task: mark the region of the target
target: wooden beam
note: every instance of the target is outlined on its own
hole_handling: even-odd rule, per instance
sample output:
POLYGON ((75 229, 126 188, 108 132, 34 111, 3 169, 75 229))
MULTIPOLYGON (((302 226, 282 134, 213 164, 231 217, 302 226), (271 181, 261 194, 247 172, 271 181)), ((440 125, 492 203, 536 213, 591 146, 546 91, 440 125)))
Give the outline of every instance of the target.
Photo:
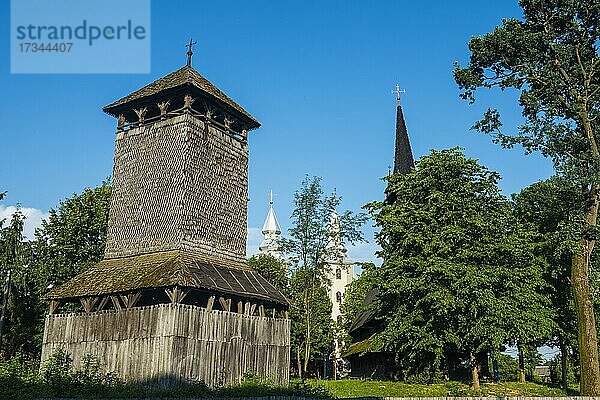
POLYGON ((108 303, 109 299, 109 297, 107 296, 103 296, 100 301, 100 303, 97 308, 97 311, 99 311, 103 310, 107 303, 108 303))
POLYGON ((116 296, 110 296, 111 302, 112 300, 113 305, 116 310, 120 310, 123 308, 121 303, 118 297, 118 296, 114 295, 116 296))
POLYGON ((215 296, 210 296, 208 299, 206 309, 209 311, 211 311, 213 307, 215 298, 215 296))
POLYGON ((231 299, 226 299, 220 296, 219 301, 224 311, 230 311, 231 307, 231 299))
POLYGON ((61 301, 59 300, 51 300, 49 304, 49 314, 54 314, 58 309, 61 304, 61 301))
POLYGON ((130 294, 120 296, 126 308, 129 309, 133 308, 141 298, 141 292, 137 291, 139 292, 128 293, 130 294))
POLYGON ((86 313, 90 313, 92 311, 98 300, 98 298, 96 297, 87 297, 85 298, 80 298, 80 301, 86 313))

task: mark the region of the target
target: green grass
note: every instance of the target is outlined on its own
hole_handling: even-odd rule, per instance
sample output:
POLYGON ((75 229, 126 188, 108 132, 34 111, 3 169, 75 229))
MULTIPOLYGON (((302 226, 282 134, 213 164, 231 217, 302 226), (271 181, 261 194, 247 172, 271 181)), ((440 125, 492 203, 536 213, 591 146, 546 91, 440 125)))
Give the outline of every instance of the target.
POLYGON ((566 393, 559 388, 543 384, 509 382, 496 384, 492 383, 484 383, 479 391, 473 391, 469 385, 458 382, 452 382, 436 384, 411 384, 399 382, 378 381, 342 380, 335 381, 317 380, 310 380, 309 384, 325 388, 334 396, 340 398, 373 397, 433 397, 456 396, 515 397, 519 396, 534 397, 557 397, 578 394, 573 391, 566 393))

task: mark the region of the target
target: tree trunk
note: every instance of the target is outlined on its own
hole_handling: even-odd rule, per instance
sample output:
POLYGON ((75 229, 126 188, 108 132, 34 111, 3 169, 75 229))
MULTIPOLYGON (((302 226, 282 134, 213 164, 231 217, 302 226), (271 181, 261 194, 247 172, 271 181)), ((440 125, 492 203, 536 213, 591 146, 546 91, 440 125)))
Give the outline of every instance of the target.
MULTIPOLYGON (((311 334, 312 330, 311 317, 311 304, 309 300, 308 288, 305 292, 305 302, 306 324, 305 352, 304 369, 304 373, 307 374, 308 365, 310 357, 312 336, 311 334)), ((312 290, 310 296, 310 300, 312 300, 312 290)))
POLYGON ((299 377, 303 382, 305 377, 306 376, 304 376, 302 367, 301 354, 300 346, 299 344, 296 348, 297 364, 299 377))
POLYGON ((473 351, 471 351, 470 356, 470 362, 472 370, 472 375, 473 389, 475 390, 479 390, 480 388, 479 375, 479 368, 475 355, 473 351))
POLYGON ((8 305, 8 301, 10 293, 11 280, 12 276, 12 269, 9 269, 7 272, 6 280, 2 298, 2 308, 0 312, 0 355, 1 353, 2 345, 2 341, 6 316, 8 305))
MULTIPOLYGON (((589 281, 589 266, 592 248, 593 248, 593 241, 584 238, 579 241, 582 249, 573 256, 572 261, 571 281, 574 298, 575 309, 577 317, 578 339, 578 343, 580 358, 581 382, 581 396, 600 396, 600 372, 598 360, 597 337, 593 306, 590 294, 589 281)), ((594 215, 597 211, 597 205, 594 205, 594 215)), ((589 215, 585 215, 587 220, 589 215)))
MULTIPOLYGON (((577 317, 578 339, 578 345, 580 357, 580 367, 581 373, 580 392, 581 396, 600 396, 600 371, 598 359, 597 336, 594 311, 589 289, 589 266, 595 242, 595 235, 590 235, 583 232, 579 243, 580 247, 572 258, 571 282, 574 299, 574 304, 577 317)), ((598 198, 600 186, 595 183, 587 193, 584 218, 588 227, 596 227, 598 214, 598 198)), ((596 160, 600 160, 600 153, 588 114, 587 102, 580 103, 581 110, 580 115, 585 135, 589 141, 592 154, 596 160)), ((600 177, 600 171, 596 171, 596 175, 600 177)))
POLYGON ((564 390, 567 390, 568 385, 567 376, 567 349, 566 345, 562 339, 560 344, 561 358, 561 385, 564 390))
POLYGON ((521 383, 525 383, 525 374, 524 357, 522 345, 518 344, 518 348, 519 368, 519 382, 521 383))

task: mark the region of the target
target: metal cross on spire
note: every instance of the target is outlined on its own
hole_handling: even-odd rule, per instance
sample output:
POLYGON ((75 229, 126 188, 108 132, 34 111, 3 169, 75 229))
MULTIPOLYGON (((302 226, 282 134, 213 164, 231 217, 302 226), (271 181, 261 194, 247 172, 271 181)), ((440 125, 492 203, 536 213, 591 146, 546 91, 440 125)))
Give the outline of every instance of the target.
POLYGON ((397 84, 396 83, 396 88, 393 90, 392 91, 393 94, 396 94, 397 100, 399 107, 401 104, 401 95, 402 93, 406 93, 406 90, 404 89, 400 89, 399 85, 397 84))
POLYGON ((192 38, 190 38, 190 42, 185 47, 189 48, 188 49, 187 54, 187 66, 191 66, 191 60, 193 53, 193 45, 197 44, 197 42, 193 42, 192 38))
POLYGON ((270 194, 270 204, 272 207, 273 203, 273 192, 271 189, 270 194))

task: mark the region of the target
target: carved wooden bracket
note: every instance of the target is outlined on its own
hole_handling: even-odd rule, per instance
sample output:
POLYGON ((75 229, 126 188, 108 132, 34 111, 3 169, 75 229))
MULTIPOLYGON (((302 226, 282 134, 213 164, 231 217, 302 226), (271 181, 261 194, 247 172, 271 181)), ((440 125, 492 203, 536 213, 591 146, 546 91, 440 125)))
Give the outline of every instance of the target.
POLYGON ((90 313, 91 312, 98 301, 98 297, 89 297, 85 298, 80 298, 80 301, 86 313, 90 313))
POLYGON ((126 309, 130 309, 134 307, 136 303, 140 300, 141 296, 141 292, 136 292, 125 295, 120 295, 120 297, 124 304, 126 308, 126 309))
POLYGON ((187 94, 184 97, 184 108, 186 108, 186 112, 188 112, 192 105, 195 100, 191 95, 187 94))
POLYGON ((231 298, 227 299, 221 297, 220 296, 219 301, 224 311, 230 311, 231 309, 231 304, 232 300, 231 298))
POLYGON ((158 107, 160 111, 161 119, 165 119, 168 108, 170 104, 170 100, 167 100, 157 104, 158 107))
POLYGON ((240 314, 244 313, 243 312, 243 303, 242 301, 238 301, 237 306, 237 312, 240 314))
POLYGON ((260 317, 264 317, 265 315, 265 308, 263 304, 262 303, 259 307, 259 315, 260 317))
POLYGON ((231 125, 235 122, 235 119, 227 115, 225 115, 224 120, 224 124, 226 128, 227 129, 231 129, 231 125))
POLYGON ((250 307, 249 315, 253 316, 256 309, 257 304, 256 306, 256 304, 252 304, 250 307))
POLYGON ((116 310, 120 310, 122 309, 122 305, 118 297, 119 296, 110 296, 111 302, 112 300, 113 305, 116 310))
POLYGON ((206 102, 203 102, 204 107, 205 111, 205 115, 207 119, 207 122, 211 123, 210 122, 215 112, 215 109, 211 105, 206 102))
POLYGON ((124 115, 123 114, 119 114, 117 118, 118 125, 117 127, 117 131, 120 132, 124 131, 125 122, 126 120, 124 115))
POLYGON ((182 302, 187 295, 189 291, 184 291, 184 290, 177 287, 172 288, 174 289, 164 289, 167 295, 173 304, 178 304, 182 302))
POLYGON ((140 109, 134 109, 134 110, 138 117, 139 123, 141 126, 144 122, 145 115, 147 112, 147 107, 144 107, 140 109))
POLYGON ((57 311, 61 304, 61 301, 59 300, 51 300, 49 304, 49 314, 53 314, 57 311))

